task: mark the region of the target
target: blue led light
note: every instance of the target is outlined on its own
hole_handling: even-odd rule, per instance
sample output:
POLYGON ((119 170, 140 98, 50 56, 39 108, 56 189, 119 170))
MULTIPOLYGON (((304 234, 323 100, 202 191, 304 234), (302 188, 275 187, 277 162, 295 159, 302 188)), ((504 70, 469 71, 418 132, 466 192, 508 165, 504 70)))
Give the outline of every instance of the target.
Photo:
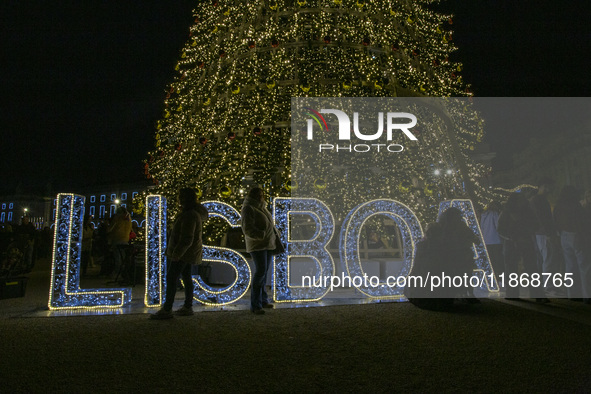
POLYGON ((162 305, 164 295, 166 291, 166 285, 165 274, 167 270, 165 251, 166 249, 166 239, 167 203, 166 198, 156 195, 149 195, 146 199, 146 247, 146 254, 145 252, 146 264, 145 293, 144 304, 149 307, 158 307, 162 305))
MULTIPOLYGON (((234 269, 236 276, 233 283, 223 288, 215 288, 205 283, 200 276, 193 276, 194 288, 194 299, 206 305, 223 305, 232 303, 240 299, 247 291, 251 282, 251 272, 247 261, 241 254, 231 249, 204 245, 203 250, 203 261, 218 262, 228 264, 234 269)), ((217 201, 210 201, 202 203, 207 209, 210 216, 220 217, 233 227, 240 227, 240 214, 236 209, 225 203, 217 201)))
POLYGON ((497 280, 492 267, 477 218, 473 205, 471 200, 465 199, 458 199, 449 201, 442 201, 439 206, 438 217, 451 206, 460 210, 468 226, 478 238, 479 242, 473 245, 476 259, 475 262, 477 268, 473 270, 481 281, 483 273, 485 276, 483 286, 479 289, 490 292, 499 292, 497 280), (493 279, 491 284, 490 280, 491 275, 493 279))
MULTIPOLYGON (((410 208, 399 202, 392 200, 384 199, 372 201, 359 205, 350 212, 344 220, 340 235, 340 243, 339 247, 341 262, 343 269, 351 278, 364 276, 359 253, 361 230, 366 220, 375 215, 384 215, 394 220, 400 230, 404 255, 402 268, 398 276, 407 276, 411 270, 414 257, 415 245, 423 236, 422 228, 417 218, 410 208)), ((403 295, 403 287, 391 287, 381 281, 378 286, 367 286, 363 284, 355 287, 364 294, 370 297, 384 299, 389 298, 400 299, 403 295)))
POLYGON ((297 257, 303 257, 311 259, 315 262, 316 266, 315 278, 318 283, 322 282, 322 278, 334 275, 335 271, 334 261, 327 248, 334 232, 334 219, 328 207, 320 200, 308 198, 275 198, 273 205, 275 222, 287 251, 274 257, 274 277, 273 284, 275 302, 305 302, 316 301, 324 297, 329 290, 329 286, 296 287, 290 285, 290 259, 297 257), (315 233, 310 239, 304 240, 293 239, 290 232, 290 218, 292 214, 305 215, 312 219, 315 225, 315 233))
POLYGON ((103 289, 80 289, 80 270, 81 248, 85 197, 73 194, 58 194, 57 199, 57 212, 56 212, 50 288, 48 306, 50 310, 71 309, 117 308, 131 302, 131 288, 103 289))

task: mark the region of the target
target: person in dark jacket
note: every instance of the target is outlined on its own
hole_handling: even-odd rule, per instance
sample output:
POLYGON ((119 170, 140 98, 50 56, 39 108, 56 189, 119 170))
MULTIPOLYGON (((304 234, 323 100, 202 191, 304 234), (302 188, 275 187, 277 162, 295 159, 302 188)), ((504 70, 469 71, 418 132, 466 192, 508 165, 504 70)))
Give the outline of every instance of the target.
POLYGON ((168 271, 166 279, 166 292, 165 301, 161 309, 156 313, 151 315, 151 319, 167 319, 173 317, 172 308, 177 288, 176 284, 180 274, 184 283, 185 299, 183 307, 175 311, 175 315, 184 316, 193 315, 192 303, 193 299, 193 284, 191 272, 191 265, 202 263, 202 226, 209 216, 205 207, 197 202, 196 192, 190 188, 182 188, 179 193, 178 199, 181 210, 174 223, 166 251, 168 259, 168 271))
MULTIPOLYGON (((537 220, 537 227, 535 231, 535 246, 537 262, 537 272, 553 274, 562 271, 560 262, 556 253, 560 251, 558 233, 553 220, 551 207, 547 197, 552 191, 554 184, 553 180, 549 178, 544 178, 538 182, 538 192, 530 200, 531 206, 537 220)), ((551 281, 548 281, 546 291, 551 292, 556 291, 551 281)))
POLYGON ((270 302, 266 290, 267 273, 272 260, 273 252, 276 248, 277 242, 281 242, 277 238, 278 233, 274 225, 272 216, 266 206, 264 198, 264 192, 260 187, 252 188, 244 201, 241 214, 242 216, 242 229, 245 236, 246 250, 252 256, 255 266, 255 271, 252 282, 251 293, 251 311, 256 314, 265 314, 263 308, 274 308, 270 302))
MULTIPOLYGON (((455 276, 462 276, 467 273, 468 278, 472 277, 475 266, 473 244, 478 241, 477 237, 465 222, 461 211, 455 207, 451 207, 442 213, 438 219, 443 235, 443 250, 445 265, 449 273, 455 276)), ((468 286, 463 288, 457 288, 457 297, 471 303, 480 303, 474 296, 472 287, 468 286)))
POLYGON ((567 288, 567 294, 570 299, 583 300, 587 303, 591 303, 591 260, 589 257, 589 245, 591 240, 590 221, 588 213, 579 202, 577 190, 572 186, 565 186, 562 190, 554 211, 554 219, 557 227, 560 232, 561 242, 565 264, 565 274, 572 274, 573 285, 567 288))
POLYGON ((441 275, 448 268, 444 266, 445 260, 441 258, 445 253, 445 247, 443 239, 443 230, 440 224, 436 222, 428 225, 426 229, 424 238, 417 243, 413 266, 407 278, 408 282, 404 290, 404 294, 412 304, 422 309, 435 310, 446 310, 452 306, 455 295, 453 289, 439 287, 431 290, 428 283, 423 282, 431 275, 441 275), (409 280, 413 276, 414 281, 409 280), (425 286, 420 286, 422 282, 425 286))
MULTIPOLYGON (((538 223, 534 213, 527 199, 520 193, 514 192, 509 197, 499 218, 497 231, 503 240, 503 252, 505 263, 505 275, 504 284, 506 288, 506 298, 510 300, 518 300, 520 297, 520 287, 510 285, 514 283, 520 284, 520 280, 514 281, 510 281, 511 275, 519 275, 518 268, 519 259, 522 259, 524 270, 523 274, 531 274, 537 271, 535 240, 534 236, 538 223)), ((550 301, 544 297, 544 290, 542 287, 530 286, 530 297, 536 298, 536 302, 545 303, 550 301)))

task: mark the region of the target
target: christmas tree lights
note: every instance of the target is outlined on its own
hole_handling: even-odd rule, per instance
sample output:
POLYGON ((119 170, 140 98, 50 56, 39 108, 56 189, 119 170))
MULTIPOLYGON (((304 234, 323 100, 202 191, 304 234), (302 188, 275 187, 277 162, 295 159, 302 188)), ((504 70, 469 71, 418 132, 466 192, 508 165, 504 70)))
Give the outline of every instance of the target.
MULTIPOLYGON (((291 154, 290 105, 292 97, 466 97, 472 95, 461 77, 462 65, 450 60, 449 56, 454 50, 451 15, 444 15, 428 9, 432 0, 359 1, 355 0, 250 1, 203 1, 195 10, 195 22, 190 28, 188 40, 180 51, 176 77, 167 88, 162 117, 157 123, 154 145, 145 162, 144 172, 156 185, 154 192, 171 198, 183 187, 195 187, 203 199, 219 200, 237 208, 241 205, 245 188, 250 184, 260 184, 269 196, 290 196, 293 187, 331 187, 333 180, 313 175, 304 180, 291 180, 291 154)), ((470 198, 476 201, 489 200, 488 192, 477 183, 489 169, 471 161, 469 154, 483 137, 483 122, 467 100, 446 105, 446 133, 427 138, 433 154, 413 156, 413 149, 399 169, 399 178, 389 186, 389 194, 378 197, 399 200, 410 206, 422 220, 432 220, 436 217, 438 201, 457 197, 470 198)), ((352 205, 359 200, 353 191, 346 191, 342 198, 352 205)), ((179 208, 170 206, 172 215, 179 208)))

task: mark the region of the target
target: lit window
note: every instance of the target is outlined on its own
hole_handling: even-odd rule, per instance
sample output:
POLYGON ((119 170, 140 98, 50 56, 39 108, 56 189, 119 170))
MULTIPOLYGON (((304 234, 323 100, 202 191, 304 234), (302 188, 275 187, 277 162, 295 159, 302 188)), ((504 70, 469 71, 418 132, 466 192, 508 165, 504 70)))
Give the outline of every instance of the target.
POLYGON ((125 207, 126 209, 126 204, 121 204, 121 207, 125 207))
POLYGON ((100 202, 105 202, 106 198, 106 197, 105 195, 101 195, 100 200, 100 202))
POLYGON ((105 206, 103 205, 101 205, 99 211, 99 216, 100 218, 104 218, 105 214, 105 206))
POLYGON ((8 222, 11 222, 12 220, 12 212, 9 212, 8 215, 8 222))
POLYGON ((96 197, 94 195, 90 197, 90 202, 93 203, 96 201, 96 197))
POLYGON ((122 193, 121 196, 121 200, 123 200, 123 201, 127 200, 127 193, 122 193))
POLYGON ((3 211, 0 215, 0 222, 4 223, 5 221, 5 214, 3 211))
POLYGON ((116 209, 116 205, 111 205, 110 208, 110 216, 112 217, 114 214, 116 209))
POLYGON ((111 201, 117 200, 116 199, 116 194, 111 194, 111 201))
POLYGON ((5 210, 6 209, 6 205, 4 202, 2 205, 2 210, 5 210))
POLYGON ((91 206, 90 209, 90 215, 93 216, 95 215, 95 206, 91 206))
POLYGON ((10 203, 9 205, 9 209, 13 209, 13 203, 10 203))
POLYGON ((136 195, 137 197, 138 192, 133 192, 132 195, 132 199, 135 199, 136 195))

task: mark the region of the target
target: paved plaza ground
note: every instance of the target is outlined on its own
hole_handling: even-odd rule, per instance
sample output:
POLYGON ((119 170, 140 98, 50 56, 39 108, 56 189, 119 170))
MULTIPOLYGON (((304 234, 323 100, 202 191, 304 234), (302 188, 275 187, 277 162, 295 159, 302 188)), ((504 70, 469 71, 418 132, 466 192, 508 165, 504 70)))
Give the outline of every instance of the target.
MULTIPOLYGON (((147 316, 154 311, 138 306, 106 314, 54 313, 47 310, 49 283, 49 262, 40 261, 30 276, 26 297, 0 300, 0 392, 110 392, 500 392, 591 392, 591 306, 564 300, 556 300, 545 306, 526 301, 483 300, 481 305, 459 307, 453 312, 433 312, 421 310, 406 302, 371 303, 320 307, 281 307, 261 316, 250 314, 245 303, 223 310, 200 307, 193 317, 178 317, 168 321, 150 321, 147 316)), ((134 298, 143 296, 143 286, 134 287, 134 298)))

